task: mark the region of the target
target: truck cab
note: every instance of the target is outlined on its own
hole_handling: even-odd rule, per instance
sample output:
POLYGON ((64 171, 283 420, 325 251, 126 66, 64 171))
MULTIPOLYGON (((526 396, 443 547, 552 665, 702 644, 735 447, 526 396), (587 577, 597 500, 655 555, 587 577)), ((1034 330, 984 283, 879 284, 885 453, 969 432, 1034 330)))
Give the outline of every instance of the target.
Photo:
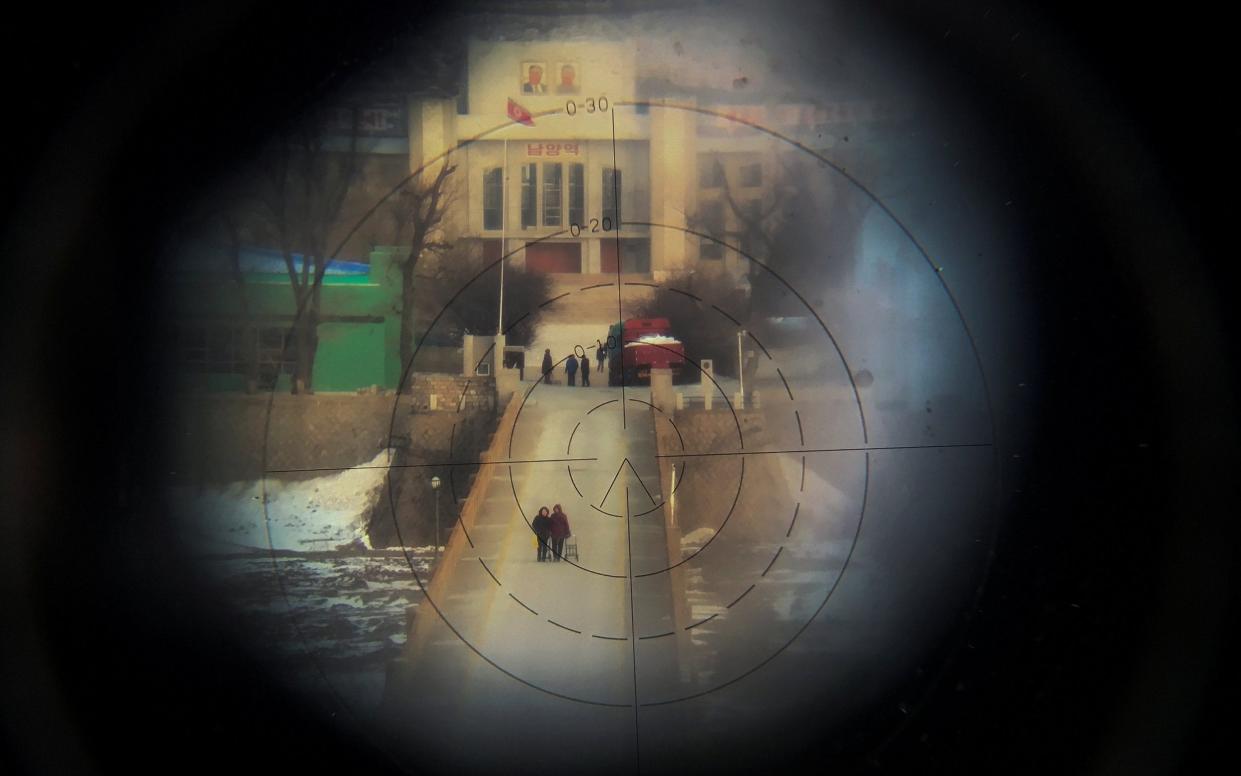
POLYGON ((679 382, 684 370, 685 360, 683 344, 674 336, 668 318, 634 318, 613 324, 609 330, 609 385, 628 385, 649 383, 651 368, 668 368, 672 370, 674 381, 679 382))

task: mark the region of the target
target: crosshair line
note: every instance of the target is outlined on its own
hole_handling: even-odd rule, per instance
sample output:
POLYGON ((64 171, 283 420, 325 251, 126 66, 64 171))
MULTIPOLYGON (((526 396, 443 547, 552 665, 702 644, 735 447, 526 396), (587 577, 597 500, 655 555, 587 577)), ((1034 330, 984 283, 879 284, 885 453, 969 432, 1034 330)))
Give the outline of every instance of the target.
POLYGON ((689 625, 683 629, 687 631, 706 623, 715 618, 719 616, 719 612, 712 614, 704 619, 689 625))
POLYGON ((628 466, 652 503, 655 504, 655 499, 627 457, 625 457, 618 469, 612 481, 600 502, 600 507, 606 502, 607 498, 619 477, 624 467, 628 466))
POLYGON ((866 515, 870 482, 870 456, 868 452, 865 457, 865 471, 862 489, 862 501, 858 520, 851 547, 834 581, 829 588, 826 595, 813 614, 807 619, 790 639, 760 662, 749 669, 721 684, 707 690, 661 701, 645 702, 642 706, 663 706, 705 696, 717 692, 742 680, 760 670, 778 657, 803 634, 818 617, 833 595, 847 572, 856 549, 866 515))
POLYGON ((730 608, 735 605, 739 602, 750 592, 756 587, 756 583, 750 585, 744 592, 735 599, 732 603, 728 604, 726 608, 730 608))
POLYGON ((822 452, 865 452, 891 450, 932 449, 961 448, 987 448, 992 447, 993 443, 951 443, 945 444, 882 446, 819 448, 805 448, 761 451, 743 450, 728 452, 678 453, 656 454, 654 458, 674 458, 713 457, 759 455, 798 454, 822 452))
POLYGON ((774 360, 771 355, 764 346, 757 338, 752 331, 747 330, 746 332, 749 337, 755 342, 769 360, 774 360))
MULTIPOLYGON (((776 137, 817 158, 823 163, 831 168, 841 175, 873 200, 906 235, 910 240, 914 242, 915 247, 920 251, 929 264, 931 259, 926 254, 925 250, 916 240, 906 227, 897 219, 893 213, 854 177, 847 174, 844 169, 835 164, 830 162, 822 156, 812 151, 803 145, 784 137, 773 131, 719 112, 709 111, 705 109, 700 109, 686 108, 682 106, 666 105, 655 103, 656 107, 678 108, 690 112, 694 112, 702 114, 712 114, 724 119, 728 120, 735 124, 740 124, 770 135, 776 137)), ((502 673, 519 682, 532 688, 543 692, 554 697, 602 706, 618 706, 622 707, 628 704, 620 704, 598 703, 575 698, 550 691, 524 680, 504 669, 488 658, 466 639, 441 615, 447 626, 465 644, 481 658, 502 673)), ((953 305, 970 341, 970 345, 974 352, 974 355, 984 383, 984 389, 988 406, 988 411, 991 416, 992 425, 993 429, 995 424, 994 415, 994 411, 991 406, 991 400, 989 392, 986 389, 986 376, 982 369, 982 365, 977 346, 961 312, 960 306, 956 301, 941 275, 938 278, 953 305)), ((374 206, 366 214, 345 238, 346 242, 352 234, 353 235, 368 218, 376 212, 381 204, 392 196, 404 186, 407 180, 417 177, 427 166, 437 160, 434 160, 423 167, 411 174, 406 180, 401 182, 374 206)), ((514 122, 510 121, 470 139, 458 144, 455 150, 459 150, 467 147, 471 143, 476 142, 486 135, 506 126, 511 126, 514 122)), ((268 427, 265 428, 264 458, 266 456, 266 435, 270 426, 270 402, 269 404, 269 412, 267 420, 268 427)), ((536 112, 536 116, 541 115, 558 114, 563 111, 558 110, 548 111, 536 112)), ((418 572, 413 567, 413 560, 407 555, 407 559, 410 563, 411 569, 416 579, 418 579, 418 572)), ((648 105, 651 103, 636 103, 623 101, 616 104, 626 105, 643 104, 648 105)), ((805 458, 803 454, 802 459, 802 466, 803 488, 804 486, 805 458)), ((981 595, 982 589, 981 584, 978 589, 978 595, 981 595)), ((865 422, 863 418, 863 433, 865 436, 865 422)), ((430 601, 428 596, 428 601, 435 607, 434 601, 430 601)), ((636 708, 635 710, 635 724, 637 719, 636 708)), ((393 520, 395 524, 395 510, 394 509, 393 520)), ((994 544, 994 529, 993 531, 992 543, 994 544)), ((615 157, 615 138, 613 147, 615 157)), ((393 416, 395 417, 396 411, 394 406, 393 416)), ((867 454, 867 462, 869 465, 869 454, 867 454)), ((400 532, 398 525, 397 529, 398 537, 400 532)), ((445 154, 438 158, 443 158, 448 155, 445 154)), ((388 487, 391 493, 391 482, 388 487)), ((562 234, 564 230, 562 230, 556 234, 562 234)), ((817 616, 818 611, 811 617, 817 616)), ((634 701, 637 701, 636 692, 634 701)), ((998 452, 994 453, 998 458, 998 452)), ((614 125, 614 114, 612 120, 614 125)), ((553 237, 557 235, 551 235, 548 237, 553 237)), ((421 587, 422 582, 418 580, 421 587)), ((502 257, 499 261, 504 261, 502 257)), ((989 569, 991 564, 987 564, 989 569)), ((618 301, 620 296, 618 292, 618 301)), ((692 295, 686 294, 692 298, 692 295)), ((997 493, 999 489, 997 484, 997 493)), ((863 498, 865 499, 865 490, 863 498)), ((440 610, 436 608, 437 613, 440 610)), ((491 266, 495 266, 494 262, 491 266)), ((321 280, 321 277, 316 279, 321 280)), ((869 476, 869 469, 867 473, 869 476)))
POLYGON ((781 545, 769 563, 760 576, 765 577, 781 554, 785 546, 781 545))
POLYGON ((787 380, 778 366, 776 369, 777 373, 781 380, 791 401, 795 400, 792 392, 787 380))
POLYGON ((595 457, 583 458, 508 459, 493 461, 448 461, 417 464, 394 464, 379 466, 360 465, 354 466, 281 469, 268 469, 265 473, 269 474, 326 471, 338 471, 372 469, 392 469, 446 467, 494 464, 555 463, 597 461, 595 457))
POLYGON ((635 758, 636 764, 640 764, 640 738, 639 715, 640 702, 638 692, 637 636, 636 627, 636 616, 634 594, 634 582, 632 546, 632 522, 630 517, 629 498, 629 492, 626 486, 625 491, 625 515, 627 542, 628 577, 629 597, 631 652, 633 679, 633 698, 635 745, 635 758))
POLYGON ((503 586, 498 579, 487 565, 483 559, 480 556, 478 559, 480 563, 489 575, 498 586, 503 586))
POLYGON ((507 594, 516 602, 532 614, 538 617, 538 612, 534 610, 515 596, 511 592, 507 594))
MULTIPOLYGON (((611 124, 611 139, 613 162, 612 198, 614 209, 615 230, 616 280, 618 317, 621 327, 619 340, 624 338, 624 318, 622 296, 622 275, 621 270, 622 258, 619 233, 621 228, 621 205, 619 197, 617 147, 615 120, 615 111, 609 111, 611 124)), ((625 396, 624 344, 617 342, 621 349, 620 360, 622 428, 627 430, 627 412, 625 396)), ((636 701, 636 673, 635 675, 635 705, 636 701)), ((635 716, 635 730, 637 724, 635 716)))
POLYGON ((573 292, 564 292, 564 293, 546 300, 538 305, 539 308, 542 308, 553 303, 558 300, 562 298, 571 294, 573 292))

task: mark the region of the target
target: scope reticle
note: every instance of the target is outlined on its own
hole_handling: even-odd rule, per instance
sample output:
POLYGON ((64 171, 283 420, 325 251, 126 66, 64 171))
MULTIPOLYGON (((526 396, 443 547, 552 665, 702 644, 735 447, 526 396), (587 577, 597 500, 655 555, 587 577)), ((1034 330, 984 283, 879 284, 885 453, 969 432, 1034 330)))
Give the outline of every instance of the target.
MULTIPOLYGON (((628 229, 677 232, 684 238, 712 242, 788 291, 775 313, 814 321, 813 338, 803 348, 831 355, 816 374, 798 379, 799 363, 781 363, 781 349, 767 348, 752 330, 743 335, 761 352, 758 374, 782 390, 763 399, 764 445, 748 445, 733 397, 690 356, 686 361, 705 378, 736 429, 704 449, 687 445, 673 413, 649 405, 648 388, 636 386, 581 388, 535 383, 522 386, 521 407, 508 429, 508 458, 479 470, 507 482, 507 521, 460 532, 465 543, 456 569, 440 569, 472 586, 485 579, 492 602, 483 618, 474 617, 469 596, 435 598, 411 561, 410 569, 431 607, 456 638, 491 666, 525 685, 564 699, 605 706, 657 706, 697 697, 734 683, 772 661, 807 628, 831 598, 855 550, 865 517, 874 456, 900 455, 904 451, 991 448, 992 436, 945 444, 877 444, 872 441, 856 374, 822 312, 774 270, 721 235, 683 225, 619 219, 615 239, 628 229), (554 570, 535 566, 532 542, 525 561, 509 557, 505 531, 517 526, 527 532, 535 509, 551 501, 573 506, 574 533, 624 532, 629 552, 600 561, 598 546, 581 543, 582 558, 555 565, 555 584, 530 575, 554 570), (676 521, 668 512, 696 509, 684 499, 704 492, 709 520, 695 519, 705 540, 660 553, 633 554, 633 538, 676 521), (536 658, 543 643, 551 655, 566 646, 588 659, 614 666, 617 654, 630 655, 625 675, 552 672, 536 658), (573 603, 592 596, 626 603, 624 619, 581 608, 573 603), (650 434, 653 424, 674 427, 679 446, 659 457, 650 434), (709 643, 711 659, 675 658, 678 643, 690 651, 709 643), (599 398, 587 410, 575 409, 569 391, 599 398), (661 483, 661 460, 675 473, 671 489, 661 483), (746 507, 746 497, 766 504, 761 511, 746 507), (686 577, 709 580, 698 587, 686 577)), ((643 104, 651 111, 681 111, 723 118, 771 142, 802 153, 849 193, 872 204, 922 260, 905 270, 932 274, 976 355, 972 339, 942 275, 898 219, 855 178, 809 148, 770 129, 704 108, 617 100, 606 115, 613 123, 643 104)), ((625 320, 625 288, 642 285, 644 293, 715 309, 720 327, 738 328, 740 313, 671 283, 625 282, 618 263, 616 282, 583 287, 572 293, 616 300, 618 320, 625 320)), ((418 368, 423 340, 453 315, 454 302, 472 284, 510 258, 511 252, 483 267, 433 318, 401 375, 398 397, 418 368)), ((508 323, 553 310, 567 294, 526 310, 505 311, 508 323)), ((582 121, 559 110, 534 115, 538 121, 582 121)), ((458 144, 448 156, 505 128, 506 123, 458 144)), ((443 463, 455 500, 458 496, 452 455, 443 463)), ((387 497, 397 535, 396 509, 390 476, 387 497)), ((568 235, 564 230, 527 241, 531 244, 568 235)), ((865 352, 851 354, 851 361, 867 363, 865 352)), ((982 395, 987 388, 978 364, 982 395)))

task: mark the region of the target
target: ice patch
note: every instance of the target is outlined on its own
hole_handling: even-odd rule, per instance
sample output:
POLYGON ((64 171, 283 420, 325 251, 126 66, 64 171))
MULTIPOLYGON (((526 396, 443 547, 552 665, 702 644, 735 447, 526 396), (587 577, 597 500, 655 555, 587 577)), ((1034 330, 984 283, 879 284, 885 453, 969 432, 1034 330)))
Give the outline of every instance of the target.
POLYGON ((264 481, 235 482, 211 489, 174 488, 171 494, 183 535, 194 548, 210 552, 232 552, 244 549, 269 549, 303 551, 325 551, 343 548, 371 549, 367 532, 367 523, 373 507, 381 496, 391 451, 380 452, 362 467, 347 469, 326 476, 297 481, 266 480, 266 515, 264 511, 264 481))
POLYGON ((703 545, 713 537, 715 533, 715 529, 708 527, 701 527, 683 536, 681 540, 682 548, 695 548, 703 545))

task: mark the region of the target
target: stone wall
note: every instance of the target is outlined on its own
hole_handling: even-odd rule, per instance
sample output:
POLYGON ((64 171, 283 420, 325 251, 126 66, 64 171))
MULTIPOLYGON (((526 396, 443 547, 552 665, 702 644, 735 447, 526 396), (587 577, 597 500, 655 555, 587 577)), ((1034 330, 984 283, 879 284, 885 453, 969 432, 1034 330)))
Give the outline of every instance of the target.
POLYGON ((391 444, 391 437, 409 433, 402 422, 409 417, 412 407, 408 397, 397 398, 394 393, 293 395, 282 393, 240 394, 187 394, 178 397, 174 416, 176 445, 172 455, 171 475, 179 481, 206 484, 260 479, 265 471, 355 466, 368 461, 391 444), (393 426, 394 408, 398 424, 393 426))
POLYGON ((438 493, 441 542, 446 540, 465 503, 478 468, 478 464, 496 429, 497 417, 493 409, 465 410, 460 411, 418 412, 410 416, 407 426, 408 444, 399 449, 389 476, 390 487, 374 507, 370 531, 371 544, 376 547, 425 545, 433 543, 437 493, 431 487, 431 477, 438 476, 442 482, 438 493))
POLYGON ((307 479, 366 463, 391 446, 395 451, 388 487, 372 509, 371 540, 375 547, 430 543, 434 534, 435 493, 430 487, 430 477, 439 475, 443 483, 439 496, 441 536, 446 536, 467 496, 478 461, 495 430, 494 384, 478 379, 472 381, 459 412, 456 405, 466 387, 464 377, 457 386, 454 376, 429 375, 422 385, 429 392, 443 390, 453 401, 441 411, 419 410, 419 395, 398 397, 393 393, 291 395, 287 394, 199 394, 178 396, 171 419, 174 440, 168 453, 170 486, 198 488, 270 478, 307 479))
POLYGON ((442 373, 414 373, 410 392, 415 409, 423 411, 431 411, 432 396, 436 397, 436 411, 454 412, 458 410, 494 412, 496 405, 495 377, 491 376, 470 376, 442 373))
MULTIPOLYGON (((676 433, 671 432, 667 424, 657 422, 657 444, 660 455, 676 455, 682 452, 699 453, 728 453, 740 451, 737 428, 740 423, 745 450, 771 449, 771 442, 762 413, 754 410, 738 411, 736 417, 718 403, 713 410, 683 409, 675 413, 676 433)), ((736 495, 735 484, 742 480, 741 456, 721 455, 695 458, 688 462, 680 458, 681 473, 688 473, 676 491, 676 529, 682 534, 689 534, 700 528, 718 530, 736 495)), ((779 468, 774 456, 747 456, 744 465, 744 489, 733 512, 738 516, 762 512, 765 495, 787 487, 780 479, 779 468)), ((729 532, 745 536, 753 521, 738 519, 729 523, 729 532)), ((667 493, 672 491, 668 464, 679 460, 665 458, 661 473, 667 493)), ((669 546, 670 558, 679 562, 679 547, 669 546)))

